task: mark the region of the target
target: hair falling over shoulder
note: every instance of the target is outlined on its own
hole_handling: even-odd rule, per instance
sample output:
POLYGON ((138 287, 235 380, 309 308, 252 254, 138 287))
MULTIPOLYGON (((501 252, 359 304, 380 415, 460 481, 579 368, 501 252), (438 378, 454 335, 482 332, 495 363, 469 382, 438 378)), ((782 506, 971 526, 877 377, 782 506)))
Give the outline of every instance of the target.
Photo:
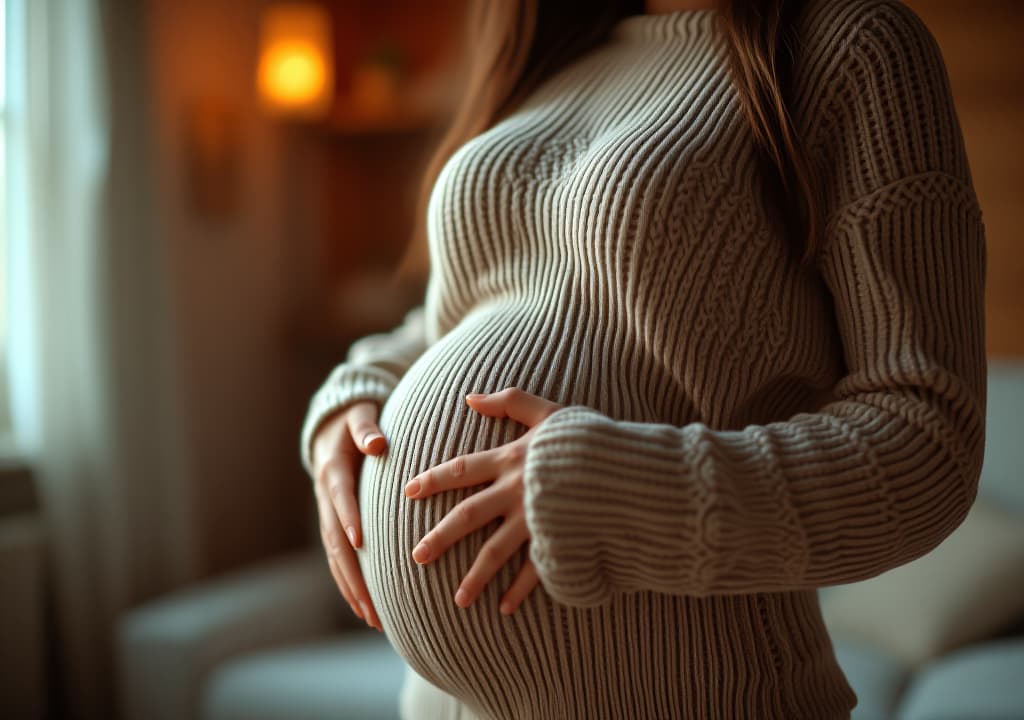
MULTIPOLYGON (((605 40, 614 25, 626 16, 644 14, 644 0, 562 0, 553 3, 540 0, 468 0, 463 42, 466 77, 450 125, 430 159, 420 184, 413 233, 395 278, 422 282, 430 269, 425 218, 430 194, 442 167, 461 145, 506 117, 544 79, 605 40)), ((795 20, 807 0, 721 0, 715 19, 727 40, 731 77, 754 136, 765 181, 766 207, 775 209, 774 221, 784 237, 791 238, 791 252, 799 256, 803 270, 812 265, 820 245, 821 230, 813 169, 796 132, 789 110, 791 76, 796 54, 795 20)))

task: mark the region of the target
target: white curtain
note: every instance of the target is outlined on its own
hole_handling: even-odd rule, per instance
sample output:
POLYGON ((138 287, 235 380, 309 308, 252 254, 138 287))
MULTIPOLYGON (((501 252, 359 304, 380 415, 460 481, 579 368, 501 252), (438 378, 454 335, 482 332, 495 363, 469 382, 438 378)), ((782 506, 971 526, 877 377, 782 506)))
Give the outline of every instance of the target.
POLYGON ((12 151, 9 160, 11 183, 10 228, 12 413, 17 443, 26 451, 37 476, 47 530, 61 682, 55 708, 72 718, 110 716, 113 693, 112 630, 117 613, 137 600, 178 583, 189 575, 189 544, 183 532, 183 499, 170 496, 175 418, 167 400, 169 370, 156 328, 163 329, 160 260, 145 231, 146 206, 143 119, 130 93, 145 85, 137 65, 143 59, 121 57, 121 51, 144 51, 144 44, 128 40, 144 26, 131 2, 105 8, 101 0, 8 0, 12 151))

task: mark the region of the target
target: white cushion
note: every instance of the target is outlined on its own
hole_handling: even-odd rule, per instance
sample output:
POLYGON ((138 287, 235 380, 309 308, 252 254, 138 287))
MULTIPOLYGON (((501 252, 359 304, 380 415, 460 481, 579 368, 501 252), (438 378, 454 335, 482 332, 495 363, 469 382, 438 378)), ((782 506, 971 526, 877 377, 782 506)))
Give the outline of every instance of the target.
POLYGON ((857 703, 852 711, 850 720, 878 720, 892 717, 909 678, 908 668, 886 654, 847 638, 834 638, 833 643, 837 660, 847 680, 857 696, 857 703))
POLYGON ((899 720, 1005 720, 1024 718, 1024 637, 1005 639, 960 650, 920 671, 907 691, 902 704, 895 716, 899 720))
POLYGON ((912 667, 917 667, 947 651, 986 638, 1008 626, 1024 614, 1024 522, 1021 517, 1004 511, 989 500, 979 496, 962 524, 936 548, 925 556, 870 579, 850 584, 822 588, 819 594, 824 619, 831 633, 855 638, 882 650, 912 667))
POLYGON ((1008 510, 1024 515, 1024 443, 1022 439, 1020 420, 1021 410, 1024 406, 1024 361, 990 360, 988 365, 985 457, 979 489, 979 493, 995 501, 1008 510))
POLYGON ((200 719, 205 720, 397 720, 399 716, 399 695, 405 675, 406 664, 384 636, 374 631, 350 631, 321 641, 247 654, 235 660, 222 663, 206 682, 200 701, 200 719))

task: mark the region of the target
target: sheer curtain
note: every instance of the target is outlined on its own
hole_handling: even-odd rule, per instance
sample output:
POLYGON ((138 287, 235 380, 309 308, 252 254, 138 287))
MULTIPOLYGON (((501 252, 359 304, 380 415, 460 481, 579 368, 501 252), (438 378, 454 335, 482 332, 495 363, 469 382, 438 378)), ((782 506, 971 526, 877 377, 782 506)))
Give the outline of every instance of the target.
POLYGON ((176 457, 170 355, 160 332, 167 328, 160 257, 147 231, 146 146, 141 4, 98 0, 8 0, 11 201, 7 220, 10 229, 12 418, 16 439, 36 472, 47 531, 61 689, 56 702, 61 717, 110 717, 113 681, 111 632, 117 613, 137 600, 177 584, 191 574, 185 499, 175 494, 183 484, 172 482, 182 463, 176 457))

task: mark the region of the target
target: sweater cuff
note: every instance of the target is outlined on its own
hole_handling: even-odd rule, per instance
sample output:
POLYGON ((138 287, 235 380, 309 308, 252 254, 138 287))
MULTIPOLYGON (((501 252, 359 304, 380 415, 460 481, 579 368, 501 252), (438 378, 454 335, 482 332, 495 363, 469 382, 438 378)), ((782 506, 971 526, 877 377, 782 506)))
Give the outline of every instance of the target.
POLYGON ((330 416, 356 402, 366 400, 375 400, 382 406, 398 383, 398 379, 391 373, 377 367, 343 363, 335 368, 327 379, 312 398, 302 428, 300 444, 300 455, 303 466, 310 478, 315 480, 312 464, 313 439, 318 429, 330 416))
MULTIPOLYGON (((530 555, 544 589, 558 602, 576 607, 591 607, 607 603, 615 592, 630 592, 634 586, 636 537, 643 537, 651 516, 644 497, 625 493, 623 483, 639 483, 645 476, 658 475, 663 483, 667 471, 680 472, 677 428, 670 425, 644 425, 645 435, 617 433, 618 423, 590 407, 576 405, 560 408, 538 425, 528 444, 524 465, 524 499, 526 522, 531 534, 530 555), (673 450, 667 458, 665 450, 671 445, 673 450), (635 462, 646 455, 645 462, 635 462)), ((678 541, 695 530, 697 510, 682 492, 670 497, 681 507, 661 508, 677 520, 678 541)))

